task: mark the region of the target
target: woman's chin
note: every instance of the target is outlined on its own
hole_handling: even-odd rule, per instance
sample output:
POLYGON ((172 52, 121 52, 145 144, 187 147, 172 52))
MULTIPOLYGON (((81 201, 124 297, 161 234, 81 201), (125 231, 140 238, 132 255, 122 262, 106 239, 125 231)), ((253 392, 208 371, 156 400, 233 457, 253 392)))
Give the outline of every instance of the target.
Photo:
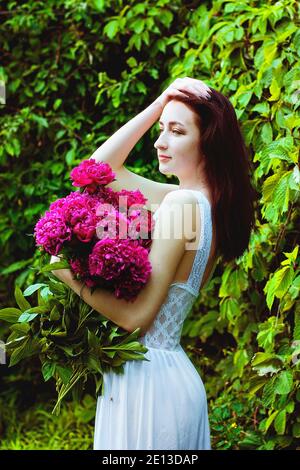
POLYGON ((159 164, 158 168, 159 172, 163 174, 167 174, 167 169, 168 168, 164 167, 164 165, 159 164))
POLYGON ((159 164, 158 167, 158 171, 162 174, 166 175, 167 176, 172 176, 175 174, 171 172, 170 173, 170 169, 166 167, 162 164, 159 164))

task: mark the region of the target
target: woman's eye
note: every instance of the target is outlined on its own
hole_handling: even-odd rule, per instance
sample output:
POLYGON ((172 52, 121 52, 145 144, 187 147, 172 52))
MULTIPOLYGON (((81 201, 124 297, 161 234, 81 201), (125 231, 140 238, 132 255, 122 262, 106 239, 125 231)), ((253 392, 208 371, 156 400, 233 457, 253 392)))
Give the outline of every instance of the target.
MULTIPOLYGON (((179 130, 173 129, 172 132, 174 132, 178 134, 181 134, 181 132, 177 131, 179 130)), ((162 130, 161 128, 159 131, 159 134, 161 134, 162 130)))

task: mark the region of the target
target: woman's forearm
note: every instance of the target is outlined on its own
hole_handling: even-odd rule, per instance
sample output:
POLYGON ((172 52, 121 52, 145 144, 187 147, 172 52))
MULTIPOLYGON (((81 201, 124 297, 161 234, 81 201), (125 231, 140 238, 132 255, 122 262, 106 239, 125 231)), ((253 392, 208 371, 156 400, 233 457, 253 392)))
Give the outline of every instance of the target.
POLYGON ((108 163, 112 168, 117 170, 122 167, 128 155, 132 149, 149 128, 158 120, 162 112, 162 104, 156 100, 155 101, 119 129, 110 137, 94 152, 90 158, 93 158, 97 161, 102 161, 108 163))
POLYGON ((82 282, 75 279, 70 269, 62 269, 51 271, 55 276, 70 287, 75 293, 81 297, 83 301, 103 316, 130 333, 136 328, 131 325, 136 325, 138 322, 138 312, 134 302, 129 302, 123 299, 118 299, 110 292, 105 289, 99 288, 93 291, 82 282))

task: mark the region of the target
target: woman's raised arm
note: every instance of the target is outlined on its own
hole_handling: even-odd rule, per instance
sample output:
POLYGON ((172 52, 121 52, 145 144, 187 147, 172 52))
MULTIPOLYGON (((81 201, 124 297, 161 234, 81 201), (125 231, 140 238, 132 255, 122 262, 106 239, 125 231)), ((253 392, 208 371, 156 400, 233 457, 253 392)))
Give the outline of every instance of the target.
POLYGON ((159 101, 155 101, 125 124, 110 137, 94 152, 90 158, 93 158, 97 161, 107 162, 113 169, 117 170, 122 167, 128 155, 132 149, 149 128, 158 120, 162 112, 162 106, 159 101))
POLYGON ((168 86, 157 99, 141 112, 125 124, 110 137, 90 156, 97 161, 102 161, 108 163, 113 169, 117 170, 122 167, 128 155, 132 149, 149 128, 158 120, 166 104, 173 98, 184 95, 188 92, 207 96, 209 88, 201 81, 187 77, 177 79, 168 86))

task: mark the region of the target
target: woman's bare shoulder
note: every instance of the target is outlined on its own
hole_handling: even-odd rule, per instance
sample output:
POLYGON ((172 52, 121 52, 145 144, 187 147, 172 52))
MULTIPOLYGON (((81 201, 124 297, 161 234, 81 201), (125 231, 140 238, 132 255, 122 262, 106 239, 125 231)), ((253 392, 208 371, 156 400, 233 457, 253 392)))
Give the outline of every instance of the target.
POLYGON ((150 210, 154 212, 161 203, 167 194, 178 189, 178 185, 158 182, 152 180, 144 177, 133 172, 123 166, 118 169, 113 168, 115 175, 116 181, 106 185, 119 192, 121 189, 134 190, 139 189, 147 199, 146 207, 150 210))
POLYGON ((175 185, 173 186, 177 186, 175 188, 171 188, 167 191, 164 199, 165 199, 172 202, 187 203, 193 203, 197 202, 197 198, 193 192, 185 189, 179 189, 179 186, 175 185))
POLYGON ((171 219, 177 228, 178 230, 178 224, 183 230, 184 235, 188 241, 189 241, 195 238, 195 233, 198 233, 199 229, 198 225, 199 221, 197 217, 197 199, 193 192, 183 189, 176 189, 168 192, 165 196, 161 204, 158 208, 155 215, 155 219, 159 221, 163 226, 166 222, 168 224, 170 220, 170 213, 176 214, 176 217, 171 216, 171 219))

